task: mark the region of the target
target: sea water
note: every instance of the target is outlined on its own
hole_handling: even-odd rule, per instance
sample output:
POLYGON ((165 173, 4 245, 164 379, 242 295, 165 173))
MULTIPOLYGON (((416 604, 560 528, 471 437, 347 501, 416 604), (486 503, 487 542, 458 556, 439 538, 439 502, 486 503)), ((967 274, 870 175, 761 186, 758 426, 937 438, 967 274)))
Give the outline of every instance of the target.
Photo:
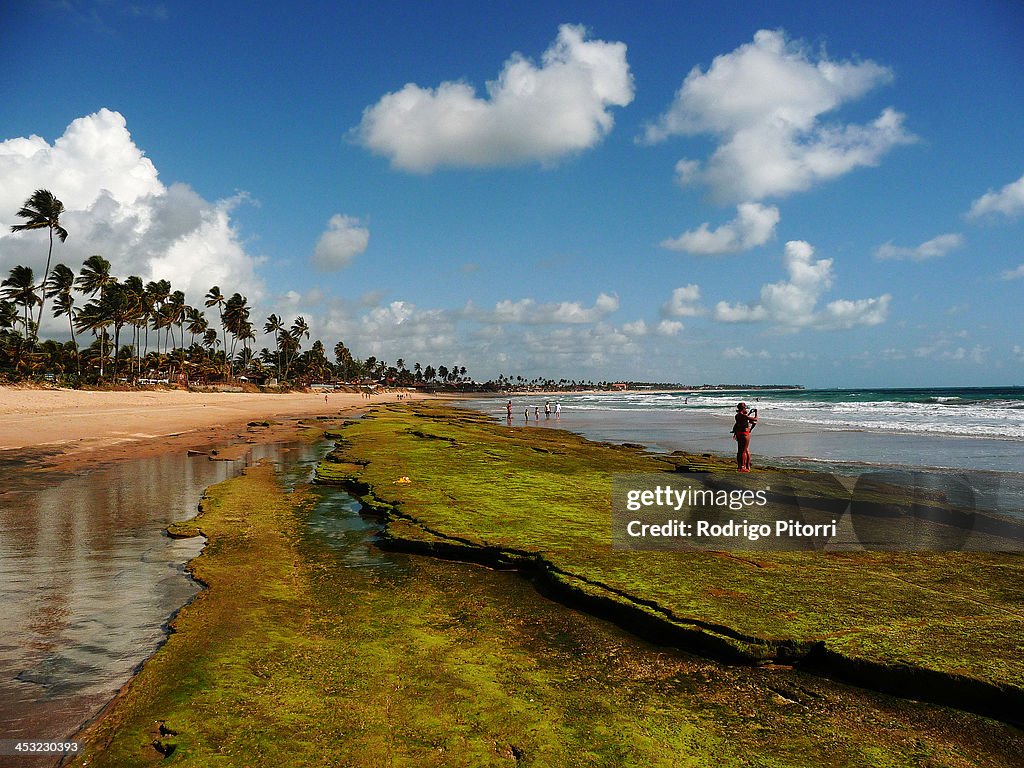
POLYGON ((592 439, 641 444, 656 452, 683 451, 727 455, 736 453, 731 430, 738 401, 758 410, 759 424, 752 434, 751 448, 755 465, 796 466, 849 475, 880 468, 925 471, 966 472, 984 481, 988 497, 982 507, 1005 511, 1024 510, 1024 386, 1007 388, 702 390, 671 392, 602 392, 535 394, 471 401, 469 405, 504 420, 506 399, 513 400, 513 426, 567 428, 592 439), (551 402, 552 416, 545 417, 544 402, 551 402), (558 419, 553 412, 556 402, 562 407, 558 419), (540 406, 540 419, 534 418, 534 406, 540 406))

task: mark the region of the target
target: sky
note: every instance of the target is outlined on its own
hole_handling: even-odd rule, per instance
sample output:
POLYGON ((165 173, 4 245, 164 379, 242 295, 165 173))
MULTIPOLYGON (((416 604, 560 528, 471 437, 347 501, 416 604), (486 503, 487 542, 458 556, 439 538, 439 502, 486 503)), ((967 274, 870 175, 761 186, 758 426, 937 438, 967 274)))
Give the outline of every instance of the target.
MULTIPOLYGON (((31 0, 0 12, 0 275, 19 263, 43 271, 46 234, 9 232, 17 211, 37 187, 63 200, 68 237, 53 257, 76 270, 91 253, 106 256, 117 275, 169 280, 196 305, 212 285, 248 296, 259 328, 267 315, 303 316, 330 351, 342 339, 357 357, 464 366, 478 381, 498 376, 702 383, 800 384, 811 387, 1024 386, 1024 5, 1014 0, 675 2, 338 2, 278 3, 31 0)), ((43 335, 61 336, 62 320, 44 321, 43 335)))

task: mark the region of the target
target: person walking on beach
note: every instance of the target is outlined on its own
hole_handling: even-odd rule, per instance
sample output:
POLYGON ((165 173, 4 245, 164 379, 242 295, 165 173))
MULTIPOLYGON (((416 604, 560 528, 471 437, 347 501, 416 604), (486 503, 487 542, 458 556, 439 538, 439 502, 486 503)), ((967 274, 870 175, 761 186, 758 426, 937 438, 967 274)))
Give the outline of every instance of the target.
POLYGON ((560 416, 561 410, 560 402, 556 402, 555 407, 555 414, 556 420, 560 420, 560 416))
POLYGON ((757 423, 758 418, 755 410, 749 413, 745 403, 740 402, 736 408, 735 422, 732 431, 733 436, 737 443, 737 466, 739 472, 750 472, 750 453, 749 448, 751 431, 757 423))
POLYGON ((545 417, 546 419, 550 419, 551 413, 551 405, 549 400, 545 404, 545 417))

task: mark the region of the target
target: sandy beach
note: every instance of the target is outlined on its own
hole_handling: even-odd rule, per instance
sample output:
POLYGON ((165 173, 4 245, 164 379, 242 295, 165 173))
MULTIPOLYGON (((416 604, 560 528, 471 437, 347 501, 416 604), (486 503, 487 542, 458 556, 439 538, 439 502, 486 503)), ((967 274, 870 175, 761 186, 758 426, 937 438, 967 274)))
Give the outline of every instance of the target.
MULTIPOLYGON (((203 393, 179 391, 97 391, 0 387, 0 451, 26 451, 47 457, 43 464, 65 467, 85 461, 105 461, 157 453, 178 448, 205 447, 211 444, 246 436, 246 424, 251 421, 287 421, 291 427, 297 418, 315 416, 336 416, 358 411, 372 404, 395 401, 400 393, 378 393, 368 399, 357 393, 331 392, 326 396, 322 393, 203 393)), ((274 424, 260 430, 262 438, 272 437, 283 424, 274 424)), ((422 395, 402 392, 403 399, 421 399, 422 395)))

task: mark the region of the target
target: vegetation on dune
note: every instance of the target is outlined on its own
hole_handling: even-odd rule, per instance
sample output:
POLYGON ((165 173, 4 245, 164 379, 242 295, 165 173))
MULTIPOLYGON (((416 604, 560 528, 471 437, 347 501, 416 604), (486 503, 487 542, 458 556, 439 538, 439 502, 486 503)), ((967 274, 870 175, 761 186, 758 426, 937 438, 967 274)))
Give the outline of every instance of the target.
MULTIPOLYGON (((941 683, 973 681, 1020 702, 1024 683, 1024 558, 1014 554, 976 553, 821 552, 741 553, 613 550, 611 540, 611 475, 692 470, 691 478, 712 478, 728 464, 708 457, 660 456, 588 441, 564 430, 506 427, 476 414, 426 404, 378 409, 342 430, 339 446, 319 468, 319 479, 352 487, 372 510, 383 514, 387 546, 518 567, 556 591, 584 605, 602 605, 609 616, 627 610, 626 623, 665 629, 665 636, 722 655, 758 660, 845 662, 848 674, 873 674, 883 686, 887 674, 902 670, 928 688, 937 674, 941 683)), ((810 473, 785 473, 803 494, 827 499, 834 486, 810 473)), ((757 471, 744 482, 758 483, 757 471)))
POLYGON ((973 716, 904 703, 785 671, 726 666, 646 645, 610 625, 537 598, 529 584, 515 576, 428 558, 398 557, 374 567, 348 568, 307 521, 314 512, 310 490, 286 494, 267 465, 208 490, 198 519, 175 527, 177 536, 202 531, 210 541, 191 569, 209 587, 173 621, 173 634, 105 714, 84 735, 86 750, 71 764, 90 768, 159 765, 188 766, 681 766, 1010 766, 1024 744, 1014 730, 973 716))

